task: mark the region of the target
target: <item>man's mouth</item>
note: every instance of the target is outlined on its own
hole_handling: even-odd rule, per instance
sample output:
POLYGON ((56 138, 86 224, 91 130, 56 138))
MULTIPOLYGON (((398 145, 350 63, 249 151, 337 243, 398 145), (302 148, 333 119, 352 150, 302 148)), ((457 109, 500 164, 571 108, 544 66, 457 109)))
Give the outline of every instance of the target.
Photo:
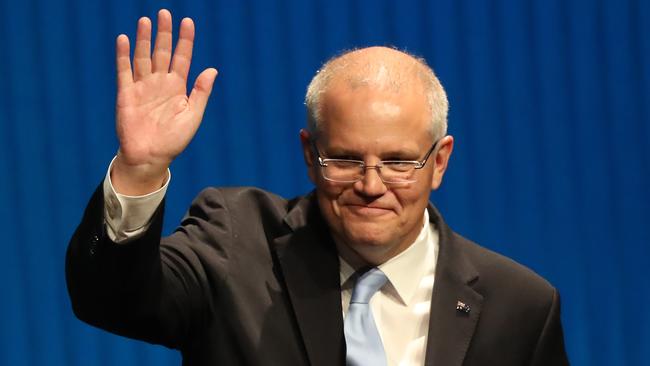
POLYGON ((357 204, 350 204, 346 206, 351 212, 358 215, 363 216, 379 216, 387 214, 392 212, 392 209, 380 206, 369 205, 357 204))

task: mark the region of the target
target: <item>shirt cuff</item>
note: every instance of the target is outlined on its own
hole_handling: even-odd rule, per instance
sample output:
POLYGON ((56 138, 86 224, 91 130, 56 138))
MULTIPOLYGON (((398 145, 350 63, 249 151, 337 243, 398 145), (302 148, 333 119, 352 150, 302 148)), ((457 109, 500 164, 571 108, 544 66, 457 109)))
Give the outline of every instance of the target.
POLYGON ((155 191, 145 195, 139 196, 130 196, 117 193, 114 188, 111 181, 110 174, 115 159, 114 157, 110 164, 105 178, 103 183, 104 203, 104 219, 106 224, 108 237, 116 243, 125 243, 131 240, 138 238, 146 232, 150 225, 153 215, 165 196, 171 177, 170 169, 167 170, 167 178, 162 187, 155 191))

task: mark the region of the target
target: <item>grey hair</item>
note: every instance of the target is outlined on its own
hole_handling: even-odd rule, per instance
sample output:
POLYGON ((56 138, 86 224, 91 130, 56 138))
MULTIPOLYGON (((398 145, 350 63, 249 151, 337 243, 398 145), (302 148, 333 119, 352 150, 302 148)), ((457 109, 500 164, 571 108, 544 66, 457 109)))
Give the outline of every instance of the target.
POLYGON ((414 77, 421 82, 425 92, 430 112, 430 132, 435 142, 446 135, 447 130, 448 100, 444 89, 434 72, 428 65, 424 59, 400 50, 393 50, 407 56, 413 62, 407 63, 400 63, 397 68, 378 57, 361 63, 349 55, 360 50, 355 49, 343 52, 327 61, 315 75, 308 86, 304 102, 307 109, 307 130, 314 135, 318 134, 321 123, 321 110, 320 99, 333 79, 343 76, 351 88, 366 86, 370 84, 396 92, 404 86, 408 87, 414 77))

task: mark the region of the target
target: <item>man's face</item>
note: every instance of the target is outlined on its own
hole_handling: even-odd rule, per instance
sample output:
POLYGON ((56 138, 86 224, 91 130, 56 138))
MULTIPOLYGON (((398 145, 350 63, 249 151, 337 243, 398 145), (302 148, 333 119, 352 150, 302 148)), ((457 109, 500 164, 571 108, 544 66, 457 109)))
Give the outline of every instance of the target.
MULTIPOLYGON (((415 172, 416 182, 403 184, 383 184, 377 169, 367 169, 363 179, 354 183, 340 183, 328 181, 323 177, 307 132, 303 131, 301 135, 310 177, 315 184, 320 208, 341 250, 349 252, 347 260, 379 264, 400 253, 414 241, 421 229, 430 191, 437 188, 441 181, 453 143, 451 137, 445 138, 423 168, 415 172)), ((353 89, 343 82, 333 83, 321 97, 321 128, 315 143, 323 158, 338 158, 362 160, 369 166, 374 166, 382 160, 422 160, 434 141, 429 130, 429 112, 425 97, 421 88, 405 88, 400 92, 380 90, 371 86, 363 86, 353 89)))

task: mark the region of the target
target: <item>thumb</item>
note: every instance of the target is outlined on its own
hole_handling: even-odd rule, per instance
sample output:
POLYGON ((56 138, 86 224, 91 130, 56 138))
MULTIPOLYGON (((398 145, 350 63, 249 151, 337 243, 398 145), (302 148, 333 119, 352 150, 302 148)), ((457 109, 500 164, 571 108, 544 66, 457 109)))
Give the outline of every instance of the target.
POLYGON ((201 73, 197 78, 189 97, 189 105, 191 109, 203 114, 213 87, 215 79, 218 73, 216 69, 212 68, 208 68, 201 73))

